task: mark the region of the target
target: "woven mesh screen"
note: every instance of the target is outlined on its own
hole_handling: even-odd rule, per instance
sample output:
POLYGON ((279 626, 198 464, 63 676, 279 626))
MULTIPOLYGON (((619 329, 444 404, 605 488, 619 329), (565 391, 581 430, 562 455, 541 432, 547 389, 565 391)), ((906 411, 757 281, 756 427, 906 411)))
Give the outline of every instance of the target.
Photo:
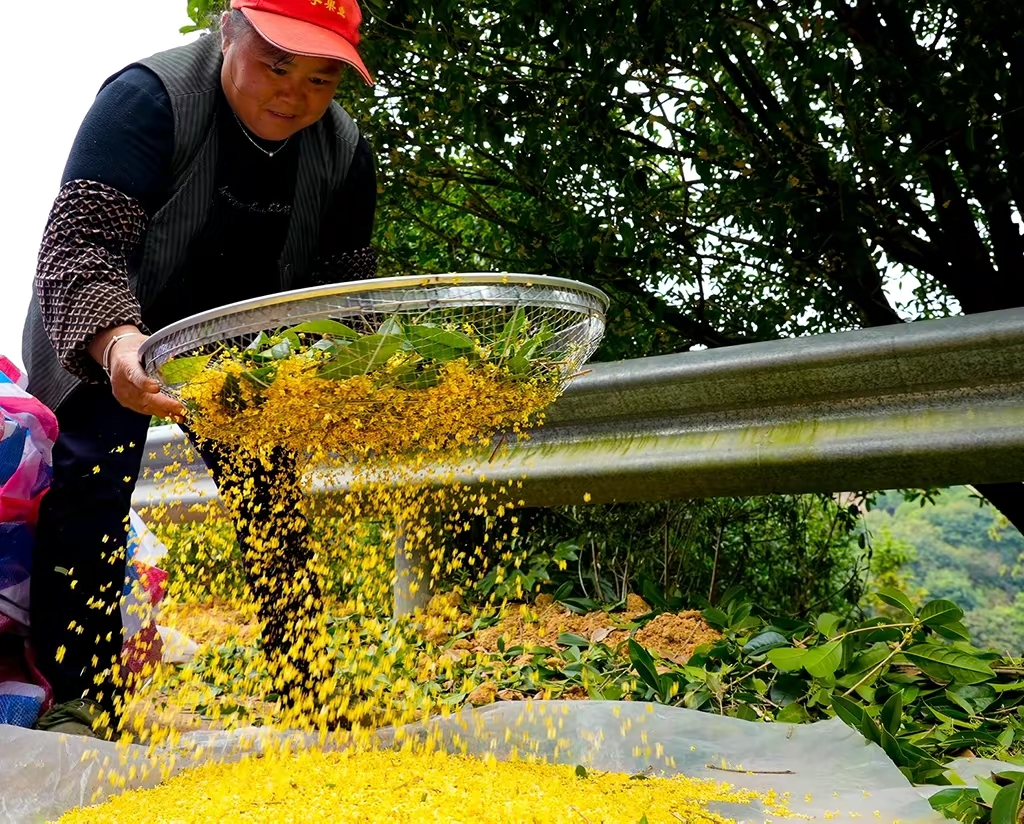
POLYGON ((272 335, 299 324, 327 320, 340 321, 360 336, 390 335, 410 326, 453 330, 472 339, 481 348, 492 351, 492 361, 515 357, 518 348, 508 344, 508 329, 517 327, 517 342, 535 340, 527 365, 518 367, 525 376, 564 385, 594 353, 604 331, 607 298, 594 288, 567 280, 537 276, 489 274, 469 274, 381 279, 290 292, 236 304, 189 318, 155 333, 140 351, 144 368, 171 396, 180 396, 181 383, 166 379, 173 373, 163 368, 174 359, 212 354, 207 368, 216 367, 220 358, 235 356, 263 335, 272 335))

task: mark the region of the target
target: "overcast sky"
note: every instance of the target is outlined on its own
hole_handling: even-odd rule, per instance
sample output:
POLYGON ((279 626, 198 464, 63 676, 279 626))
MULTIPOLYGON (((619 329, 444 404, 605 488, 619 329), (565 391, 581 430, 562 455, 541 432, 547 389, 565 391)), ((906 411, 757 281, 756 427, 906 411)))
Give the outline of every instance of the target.
POLYGON ((3 196, 0 200, 0 247, 4 254, 4 288, 0 304, 0 352, 21 366, 21 335, 40 238, 75 134, 101 83, 120 68, 145 56, 187 42, 177 31, 188 22, 186 0, 49 0, 45 3, 4 1, 5 31, 18 33, 5 41, 5 52, 11 68, 4 82, 4 113, 0 130, 0 164, 3 196))

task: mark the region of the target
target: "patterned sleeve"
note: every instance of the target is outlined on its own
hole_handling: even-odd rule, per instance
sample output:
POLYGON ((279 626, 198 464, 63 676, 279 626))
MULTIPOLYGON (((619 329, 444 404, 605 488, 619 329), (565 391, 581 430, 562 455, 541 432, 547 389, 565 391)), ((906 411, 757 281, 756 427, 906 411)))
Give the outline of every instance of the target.
POLYGON ((44 327, 61 364, 74 375, 90 383, 105 382, 103 371, 88 354, 88 346, 96 334, 117 325, 133 324, 141 327, 141 309, 129 286, 127 261, 140 240, 146 224, 146 213, 138 202, 108 185, 88 180, 71 180, 63 185, 53 205, 43 237, 38 260, 35 285, 44 327))

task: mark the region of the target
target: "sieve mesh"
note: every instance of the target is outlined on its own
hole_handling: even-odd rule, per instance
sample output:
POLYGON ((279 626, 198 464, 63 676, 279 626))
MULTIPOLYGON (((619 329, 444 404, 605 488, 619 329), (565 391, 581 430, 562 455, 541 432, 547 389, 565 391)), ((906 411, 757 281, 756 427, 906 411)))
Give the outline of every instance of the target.
MULTIPOLYGON (((575 281, 541 276, 510 274, 470 273, 432 276, 413 276, 350 282, 287 292, 238 303, 187 318, 155 333, 139 349, 143 368, 170 395, 178 398, 185 381, 170 381, 164 367, 174 359, 212 354, 207 369, 216 368, 220 359, 244 349, 263 335, 270 335, 298 324, 328 320, 342 322, 361 336, 389 333, 409 325, 454 329, 473 339, 482 348, 501 350, 510 322, 521 326, 520 341, 543 332, 522 375, 556 384, 560 391, 594 352, 604 332, 607 297, 597 289, 575 281)), ((508 347, 508 357, 514 356, 514 348, 508 347)), ((498 363, 506 353, 498 350, 498 363)))

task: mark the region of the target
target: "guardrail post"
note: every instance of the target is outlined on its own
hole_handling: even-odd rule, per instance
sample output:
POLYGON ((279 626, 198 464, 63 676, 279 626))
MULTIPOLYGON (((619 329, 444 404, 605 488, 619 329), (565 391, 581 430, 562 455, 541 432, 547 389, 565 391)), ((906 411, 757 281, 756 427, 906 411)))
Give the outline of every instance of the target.
POLYGON ((407 617, 426 607, 431 595, 431 567, 430 550, 438 533, 436 530, 426 542, 418 540, 412 541, 407 540, 407 529, 404 523, 400 522, 395 525, 394 583, 393 588, 394 605, 393 612, 394 617, 407 617))

